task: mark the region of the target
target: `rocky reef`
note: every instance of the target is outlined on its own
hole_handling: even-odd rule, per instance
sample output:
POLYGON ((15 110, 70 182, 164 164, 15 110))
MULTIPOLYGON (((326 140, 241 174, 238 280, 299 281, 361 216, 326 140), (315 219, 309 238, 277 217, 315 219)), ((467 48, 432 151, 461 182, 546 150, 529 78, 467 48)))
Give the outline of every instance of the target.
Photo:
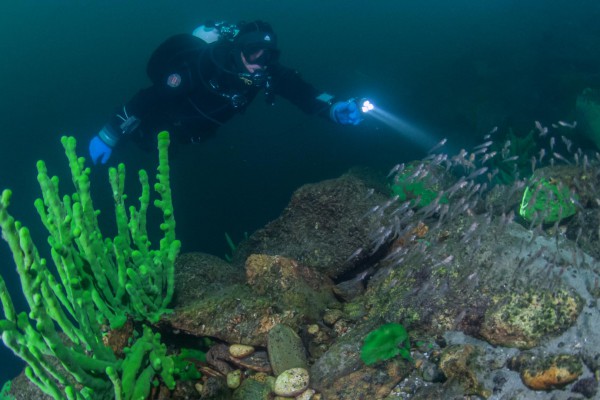
MULTIPOLYGON (((176 263, 173 311, 155 325, 174 354, 184 347, 203 348, 207 357, 192 359, 202 376, 178 382, 175 391, 158 388, 151 393, 154 399, 398 399, 573 399, 596 398, 600 368, 600 313, 598 305, 600 294, 600 154, 573 148, 568 141, 558 145, 553 137, 560 137, 562 126, 548 132, 539 127, 539 137, 551 140, 552 149, 540 148, 530 152, 535 155, 525 164, 496 133, 485 138, 481 145, 451 155, 438 150, 427 157, 394 167, 387 176, 356 169, 338 178, 299 187, 280 217, 256 232, 239 245, 230 262, 202 253, 181 254, 176 263), (395 352, 367 365, 361 358, 365 338, 384 324, 400 324, 409 335, 403 344, 409 352, 395 352), (512 179, 496 179, 500 170, 511 172, 512 179)), ((19 392, 15 381, 11 392, 19 392)))

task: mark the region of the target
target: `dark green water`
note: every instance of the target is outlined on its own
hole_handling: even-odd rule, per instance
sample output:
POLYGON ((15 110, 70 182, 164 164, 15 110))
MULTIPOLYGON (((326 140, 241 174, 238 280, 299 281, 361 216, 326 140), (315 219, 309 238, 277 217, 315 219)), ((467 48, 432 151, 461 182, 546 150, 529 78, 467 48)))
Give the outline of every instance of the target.
MULTIPOLYGON (((455 148, 475 143, 494 126, 527 132, 538 119, 547 124, 560 119, 572 119, 575 97, 585 86, 600 87, 600 3, 595 0, 563 1, 541 0, 436 1, 380 0, 370 2, 346 0, 232 1, 44 1, 22 0, 4 5, 0 18, 0 99, 1 105, 0 188, 9 187, 15 192, 11 212, 30 227, 39 247, 44 250, 45 236, 31 203, 38 194, 35 160, 45 159, 52 173, 63 176, 64 190, 69 193, 66 164, 58 137, 65 134, 78 136, 83 156, 90 137, 96 133, 115 106, 120 105, 147 83, 144 64, 155 46, 171 34, 190 31, 206 19, 244 20, 265 19, 276 28, 282 50, 282 63, 299 69, 313 85, 343 97, 368 96, 384 109, 418 126, 434 142, 446 136, 455 148)), ((294 189, 303 184, 336 177, 354 166, 368 166, 385 171, 396 163, 422 157, 425 150, 410 138, 372 120, 353 128, 339 127, 318 118, 307 117, 281 100, 270 110, 258 99, 246 114, 232 121, 213 141, 186 149, 171 163, 178 231, 185 251, 203 251, 222 256, 227 250, 224 231, 237 240, 280 215, 294 189)), ((127 145, 114 155, 129 164, 131 197, 137 197, 134 171, 141 166, 153 171, 155 158, 127 145)), ((104 223, 110 232, 110 199, 105 167, 93 170, 93 182, 97 208, 106 209, 104 223)), ((0 246, 1 272, 13 290, 15 302, 20 301, 17 279, 6 245, 0 246)), ((3 346, 0 351, 0 382, 14 376, 23 366, 3 346)))

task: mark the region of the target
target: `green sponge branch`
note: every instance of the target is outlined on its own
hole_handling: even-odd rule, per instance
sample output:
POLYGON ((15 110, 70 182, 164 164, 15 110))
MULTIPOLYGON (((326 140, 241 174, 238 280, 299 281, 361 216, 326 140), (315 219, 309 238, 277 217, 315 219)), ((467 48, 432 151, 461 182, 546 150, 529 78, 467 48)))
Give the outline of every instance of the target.
POLYGON ((10 190, 3 191, 0 203, 0 229, 12 253, 29 311, 17 313, 4 281, 0 275, 0 298, 5 318, 0 320, 0 330, 4 343, 27 363, 26 374, 41 390, 56 399, 138 399, 150 390, 151 381, 157 374, 169 388, 174 387, 173 362, 160 342, 160 335, 153 334, 147 322, 154 323, 167 311, 173 294, 175 261, 181 245, 175 236, 175 222, 170 190, 168 156, 169 134, 162 131, 159 135, 159 164, 155 189, 159 197, 153 204, 162 211, 163 221, 159 224, 163 234, 158 249, 152 249, 146 228, 146 214, 150 201, 150 184, 145 170, 138 173, 142 189, 138 207, 126 207, 125 183, 125 168, 123 164, 109 170, 109 180, 113 191, 117 232, 114 238, 105 238, 99 230, 98 213, 94 208, 90 191, 90 169, 85 167, 85 159, 77 156, 75 139, 67 136, 61 139, 68 160, 75 192, 71 195, 60 196, 58 176, 50 177, 43 161, 37 162, 38 180, 43 196, 34 202, 40 218, 49 233, 48 242, 54 268, 50 268, 33 242, 28 229, 15 220, 8 210, 12 194, 10 190), (130 348, 126 349, 124 359, 120 359, 102 342, 106 330, 120 328, 129 320, 136 321, 143 331, 130 348))

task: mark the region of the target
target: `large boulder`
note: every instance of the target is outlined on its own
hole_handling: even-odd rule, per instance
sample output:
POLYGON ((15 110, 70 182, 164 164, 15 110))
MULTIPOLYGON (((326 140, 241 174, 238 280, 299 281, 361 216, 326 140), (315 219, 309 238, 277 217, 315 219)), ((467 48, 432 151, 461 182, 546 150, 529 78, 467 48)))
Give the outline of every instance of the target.
POLYGON ((354 268, 361 258, 351 256, 360 248, 366 249, 371 245, 369 236, 377 227, 375 218, 368 212, 389 200, 389 194, 375 190, 360 178, 347 174, 339 178, 302 186, 293 195, 288 205, 281 216, 253 234, 241 244, 234 258, 234 263, 243 263, 250 254, 258 254, 279 255, 291 258, 308 267, 313 268, 328 276, 334 278, 354 268))

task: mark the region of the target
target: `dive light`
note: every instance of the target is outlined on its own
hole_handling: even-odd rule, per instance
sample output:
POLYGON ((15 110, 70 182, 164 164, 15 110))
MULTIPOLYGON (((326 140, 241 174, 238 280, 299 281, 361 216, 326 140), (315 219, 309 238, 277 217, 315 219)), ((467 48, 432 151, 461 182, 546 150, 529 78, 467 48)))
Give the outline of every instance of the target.
POLYGON ((351 98, 348 102, 354 102, 362 113, 365 114, 373 110, 374 110, 375 106, 374 105, 369 99, 365 98, 361 98, 359 99, 355 98, 351 98))
POLYGON ((357 104, 362 113, 367 113, 373 110, 374 110, 375 106, 374 105, 370 100, 366 98, 361 98, 363 99, 358 100, 357 104))

